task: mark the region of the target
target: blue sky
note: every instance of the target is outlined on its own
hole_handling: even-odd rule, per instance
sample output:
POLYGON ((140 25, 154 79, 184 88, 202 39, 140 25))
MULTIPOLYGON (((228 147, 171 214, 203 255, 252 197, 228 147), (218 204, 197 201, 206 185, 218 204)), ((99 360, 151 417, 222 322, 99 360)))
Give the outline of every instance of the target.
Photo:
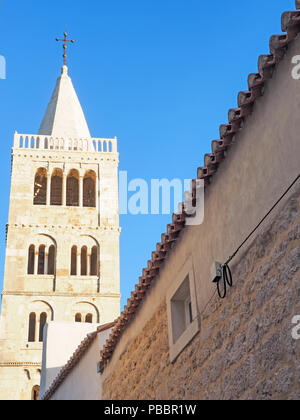
MULTIPOLYGON (((248 74, 257 71, 258 56, 269 52, 269 37, 281 32, 281 12, 294 9, 294 0, 253 1, 249 2, 237 0, 206 2, 198 0, 86 0, 43 0, 0 0, 0 55, 5 56, 7 64, 7 80, 0 80, 0 186, 2 194, 0 210, 0 288, 2 289, 5 247, 5 227, 8 217, 10 178, 10 154, 15 130, 21 133, 36 133, 38 129, 62 65, 62 48, 54 39, 62 36, 67 24, 69 36, 77 41, 68 51, 69 72, 84 110, 91 133, 96 137, 119 137, 120 169, 128 171, 129 179, 142 178, 150 182, 151 178, 195 178, 198 165, 202 167, 204 154, 211 151, 211 141, 219 137, 219 125, 228 121, 228 110, 237 106, 237 95, 240 90, 246 90, 248 74)), ((122 228, 121 241, 121 286, 122 308, 166 227, 172 216, 139 216, 123 215, 120 220, 122 228)))

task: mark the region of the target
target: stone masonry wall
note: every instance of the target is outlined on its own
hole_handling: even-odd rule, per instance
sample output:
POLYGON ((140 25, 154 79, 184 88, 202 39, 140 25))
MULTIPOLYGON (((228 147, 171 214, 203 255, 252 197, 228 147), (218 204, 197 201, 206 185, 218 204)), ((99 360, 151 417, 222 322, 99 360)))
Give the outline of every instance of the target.
POLYGON ((144 327, 142 332, 133 339, 115 366, 110 376, 106 377, 103 387, 103 399, 132 399, 137 400, 158 399, 243 400, 247 399, 262 400, 300 400, 300 340, 296 341, 292 337, 292 318, 296 315, 300 315, 300 277, 299 273, 300 257, 300 189, 277 213, 274 218, 266 223, 263 230, 244 253, 240 253, 232 263, 234 286, 229 292, 226 299, 221 302, 216 295, 202 315, 200 331, 172 365, 169 360, 169 348, 166 303, 163 298, 159 309, 144 327))

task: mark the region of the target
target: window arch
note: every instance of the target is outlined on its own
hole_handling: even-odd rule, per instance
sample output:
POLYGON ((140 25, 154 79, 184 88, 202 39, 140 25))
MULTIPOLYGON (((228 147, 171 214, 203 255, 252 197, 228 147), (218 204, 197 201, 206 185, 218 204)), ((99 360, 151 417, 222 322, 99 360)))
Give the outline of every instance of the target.
POLYGON ((76 276, 77 274, 77 247, 75 246, 73 246, 71 250, 71 276, 76 276))
POLYGON ((32 245, 29 247, 28 254, 28 265, 27 272, 29 275, 33 275, 34 273, 35 255, 35 247, 36 246, 32 245))
POLYGON ((98 273, 98 247, 96 246, 94 246, 91 251, 90 270, 90 275, 92 276, 96 276, 98 273))
POLYGON ((80 313, 77 313, 75 316, 75 322, 80 323, 82 322, 82 317, 80 313))
POLYGON ((81 276, 87 276, 87 247, 85 246, 81 248, 81 276))
POLYGON ((68 206, 79 206, 79 174, 77 170, 71 170, 67 178, 67 186, 66 191, 67 189, 66 204, 68 206))
POLYGON ((71 312, 73 317, 74 320, 75 318, 75 322, 90 323, 94 323, 99 324, 100 322, 100 317, 98 308, 92 303, 90 302, 77 302, 77 303, 73 305, 71 312))
POLYGON ((45 168, 39 168, 36 173, 34 183, 34 205, 46 205, 47 203, 47 172, 45 168))
POLYGON ((63 187, 62 189, 63 183, 63 173, 61 169, 55 169, 52 175, 51 180, 51 189, 50 204, 53 205, 60 206, 62 205, 62 201, 63 187))
POLYGON ((56 243, 54 239, 48 235, 44 234, 38 234, 36 240, 36 245, 31 243, 28 249, 27 274, 30 275, 55 275, 56 265, 56 243))
POLYGON ((92 171, 88 171, 85 175, 83 181, 83 207, 96 207, 96 176, 95 172, 92 171))
POLYGON ((38 255, 38 275, 43 275, 45 272, 45 245, 40 245, 38 255))
POLYGON ((53 245, 51 245, 49 249, 48 256, 48 263, 47 274, 50 275, 54 275, 55 273, 55 256, 56 252, 55 251, 55 246, 53 245))
POLYGON ((30 314, 29 316, 28 339, 28 343, 37 342, 43 342, 43 330, 45 325, 49 319, 49 321, 54 319, 54 315, 53 308, 45 301, 37 301, 39 300, 31 302, 30 314))
POLYGON ((29 325, 28 338, 28 342, 35 342, 35 338, 36 324, 36 315, 35 313, 31 313, 29 316, 29 325))
POLYGON ((97 240, 93 237, 89 235, 80 235, 80 236, 73 246, 69 251, 70 259, 70 270, 71 276, 99 276, 100 268, 100 246, 97 240))
POLYGON ((93 315, 91 314, 87 314, 85 318, 85 323, 92 323, 93 321, 93 315))

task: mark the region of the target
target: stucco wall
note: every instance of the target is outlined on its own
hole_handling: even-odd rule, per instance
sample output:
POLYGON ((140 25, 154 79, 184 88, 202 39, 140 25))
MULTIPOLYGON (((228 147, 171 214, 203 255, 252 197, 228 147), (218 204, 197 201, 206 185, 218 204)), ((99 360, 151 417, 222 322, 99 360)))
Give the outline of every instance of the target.
POLYGON ((45 392, 50 387, 62 368, 68 361, 79 345, 86 337, 90 333, 96 331, 98 324, 73 323, 51 322, 44 327, 43 346, 42 369, 40 393, 41 398, 45 392))
POLYGON ((122 354, 120 360, 115 360, 104 376, 104 399, 226 399, 300 399, 300 341, 292 339, 292 319, 296 314, 300 314, 300 280, 298 271, 300 264, 300 187, 297 199, 293 198, 278 215, 277 222, 269 225, 233 267, 234 288, 230 292, 226 300, 220 301, 217 295, 202 315, 200 332, 179 356, 174 363, 170 363, 166 304, 162 299, 159 306, 152 317, 122 354))
MULTIPOLYGON (((300 82, 291 77, 292 66, 291 59, 300 52, 300 37, 289 48, 284 59, 277 67, 271 81, 266 84, 264 96, 256 102, 253 113, 246 121, 242 132, 237 135, 234 143, 205 194, 205 218, 202 226, 186 228, 165 262, 155 283, 148 294, 135 318, 124 332, 104 373, 104 398, 118 398, 177 397, 192 396, 187 387, 184 393, 180 385, 189 382, 195 371, 200 375, 200 363, 194 372, 192 356, 185 367, 180 361, 195 350, 210 332, 215 336, 216 348, 202 347, 199 359, 207 357, 206 366, 216 366, 218 359, 226 366, 220 375, 223 387, 218 396, 230 396, 225 390, 229 372, 233 384, 227 386, 235 397, 246 396, 245 392, 235 391, 234 368, 246 369, 247 363, 253 362, 253 351, 248 348, 248 339, 260 346, 261 352, 256 361, 259 374, 252 388, 256 387, 256 397, 269 396, 260 390, 270 386, 267 379, 274 362, 288 357, 295 362, 295 354, 288 353, 290 348, 288 331, 286 325, 296 308, 295 294, 289 295, 296 284, 285 284, 280 278, 278 253, 287 256, 282 262, 287 272, 291 271, 296 263, 291 247, 296 248, 299 244, 298 239, 288 241, 288 229, 292 229, 295 214, 295 210, 291 207, 277 215, 278 224, 272 225, 271 221, 276 217, 275 212, 267 223, 274 228, 273 236, 262 236, 260 245, 253 245, 243 259, 240 253, 231 265, 238 265, 235 271, 235 292, 227 298, 215 315, 207 321, 201 319, 201 330, 190 346, 170 370, 169 383, 175 383, 174 391, 165 385, 169 382, 164 380, 163 363, 161 353, 167 355, 167 330, 162 328, 162 336, 157 331, 149 341, 149 346, 154 342, 156 347, 149 357, 148 366, 156 390, 164 387, 166 394, 155 394, 144 385, 145 365, 139 363, 143 356, 143 337, 147 336, 156 317, 161 313, 158 325, 165 325, 165 296, 173 280, 189 258, 193 262, 198 311, 202 313, 216 288, 211 282, 211 266, 216 260, 224 263, 268 211, 299 173, 299 159, 300 151, 299 132, 300 82), (269 327, 260 327, 258 332, 251 323, 260 318, 269 309, 269 327), (141 385, 135 392, 129 387, 125 390, 119 378, 124 377, 127 383, 138 383, 134 376, 140 377, 141 385), (263 276, 258 274, 264 260, 273 268, 263 276), (277 307, 286 303, 287 308, 282 319, 277 319, 277 307), (160 359, 161 368, 152 369, 156 357, 160 359), (225 341, 223 335, 229 328, 234 329, 225 341), (285 250, 276 249, 280 244, 285 250), (234 327, 234 316, 238 326, 234 327), (257 276, 261 279, 254 283, 257 276), (212 359, 208 356, 212 350, 212 359), (129 364, 132 370, 127 371, 129 364), (252 300, 249 295, 251 289, 252 300)), ((280 364, 272 380, 280 382, 280 377, 286 375, 288 384, 292 377, 287 373, 294 366, 280 364)), ((205 398, 204 385, 197 395, 205 398)), ((255 233, 261 235, 267 224, 255 233)))
POLYGON ((96 338, 89 347, 87 351, 75 367, 71 371, 51 398, 51 400, 98 400, 102 398, 102 393, 101 389, 102 385, 101 380, 101 376, 97 371, 97 364, 99 361, 99 353, 108 337, 112 329, 108 329, 97 334, 96 338))

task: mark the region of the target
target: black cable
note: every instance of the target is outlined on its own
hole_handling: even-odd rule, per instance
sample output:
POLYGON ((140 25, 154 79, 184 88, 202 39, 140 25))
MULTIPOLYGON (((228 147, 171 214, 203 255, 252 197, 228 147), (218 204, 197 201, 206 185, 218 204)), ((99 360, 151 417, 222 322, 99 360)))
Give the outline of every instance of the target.
POLYGON ((222 267, 222 275, 217 283, 217 288, 220 299, 225 299, 227 292, 227 285, 232 288, 233 284, 232 274, 230 269, 229 264, 234 258, 245 244, 250 238, 257 230, 288 193, 298 181, 300 177, 300 173, 288 188, 277 201, 259 223, 246 238, 242 243, 222 267), (223 281, 224 288, 222 295, 220 288, 220 282, 223 281))
POLYGON ((217 288, 220 299, 225 299, 225 298, 227 294, 227 285, 230 287, 234 286, 233 285, 233 280, 231 271, 229 266, 227 265, 229 264, 224 264, 222 267, 222 275, 221 279, 217 282, 217 288), (224 287, 223 290, 223 295, 221 292, 220 287, 220 283, 222 279, 224 287))
POLYGON ((297 177, 289 187, 284 193, 277 201, 270 210, 264 217, 260 222, 247 237, 243 242, 238 248, 235 252, 228 260, 225 264, 229 264, 239 251, 249 239, 261 225, 272 212, 292 188, 300 178, 300 173, 297 177))

